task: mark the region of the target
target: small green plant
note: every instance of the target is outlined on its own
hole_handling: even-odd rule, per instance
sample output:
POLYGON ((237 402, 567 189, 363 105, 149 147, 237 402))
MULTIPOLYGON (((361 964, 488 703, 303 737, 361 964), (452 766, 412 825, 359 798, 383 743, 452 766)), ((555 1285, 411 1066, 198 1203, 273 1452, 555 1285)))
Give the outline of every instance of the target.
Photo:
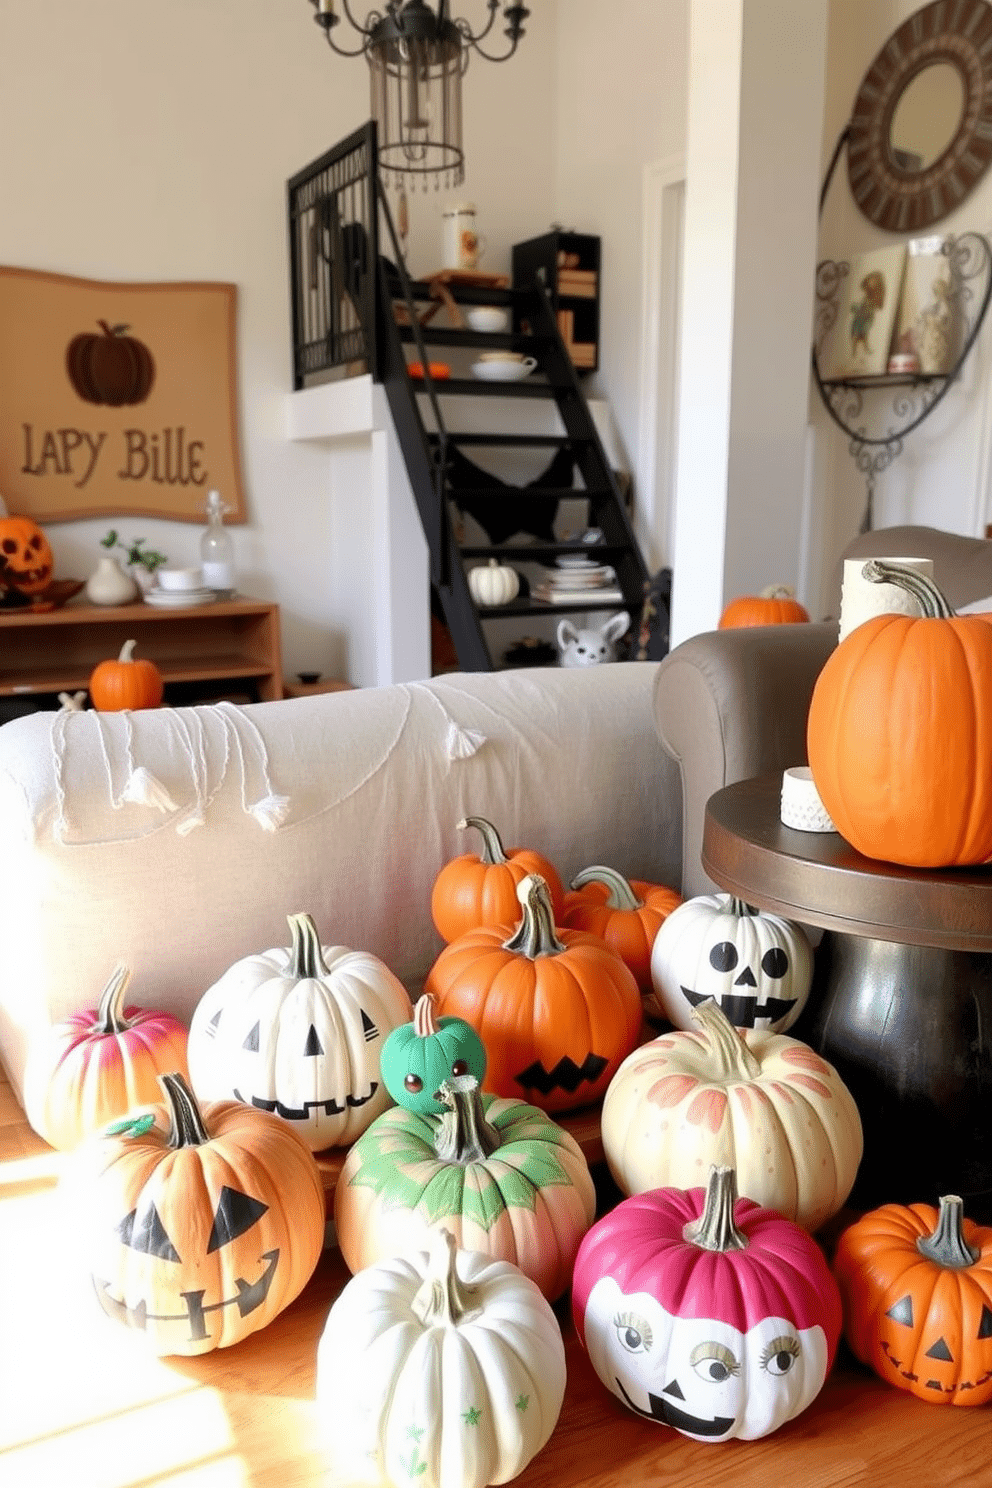
POLYGON ((116 529, 111 529, 101 541, 101 545, 108 549, 120 548, 126 555, 127 565, 138 565, 144 567, 149 573, 153 573, 168 561, 167 556, 154 550, 146 550, 143 546, 144 538, 134 538, 129 541, 122 541, 116 529))

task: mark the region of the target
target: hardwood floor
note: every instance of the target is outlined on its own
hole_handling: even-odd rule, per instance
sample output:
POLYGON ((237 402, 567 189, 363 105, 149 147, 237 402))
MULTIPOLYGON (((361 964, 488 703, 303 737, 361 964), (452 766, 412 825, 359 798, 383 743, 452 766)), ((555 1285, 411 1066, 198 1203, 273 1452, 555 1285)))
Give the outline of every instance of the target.
MULTIPOLYGON (((0 1074, 0 1264, 3 1344, 0 1353, 0 1486, 8 1488, 342 1488, 324 1447, 314 1396, 315 1351, 331 1304, 348 1278, 337 1252, 326 1251, 305 1293, 266 1329, 239 1345, 195 1360, 159 1359, 143 1348, 143 1339, 106 1319, 78 1267, 57 1186, 63 1160, 31 1133, 5 1079, 0 1074)), ((857 1485, 915 1487, 936 1479, 955 1488, 992 1486, 992 1416, 988 1410, 932 1407, 886 1386, 843 1355, 820 1395, 803 1415, 762 1441, 703 1445, 633 1416, 605 1391, 592 1370, 561 1307, 569 1378, 563 1410, 550 1443, 516 1481, 523 1488, 614 1488, 621 1484, 663 1484, 667 1488, 771 1488, 847 1488, 857 1485)))

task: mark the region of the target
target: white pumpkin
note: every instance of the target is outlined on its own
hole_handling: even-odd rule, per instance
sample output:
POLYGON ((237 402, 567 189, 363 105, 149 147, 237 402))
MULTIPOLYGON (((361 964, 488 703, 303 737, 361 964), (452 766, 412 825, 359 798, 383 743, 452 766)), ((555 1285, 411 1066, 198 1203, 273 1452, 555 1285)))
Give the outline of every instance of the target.
POLYGON ((342 947, 323 947, 311 916, 303 913, 287 916, 293 941, 290 947, 273 949, 238 960, 202 997, 191 1019, 187 1057, 193 1089, 201 1100, 235 1099, 272 1112, 289 1121, 313 1151, 349 1144, 393 1103, 380 1077, 379 1055, 388 1034, 411 1019, 411 1000, 397 977, 376 956, 342 947))
POLYGON ((660 1187, 695 1188, 712 1165, 736 1168, 739 1193, 814 1232, 843 1206, 853 1186, 863 1151, 862 1125, 855 1101, 835 1069, 805 1044, 784 1034, 734 1028, 714 1001, 703 1002, 693 1013, 699 1031, 673 1031, 635 1049, 618 1069, 606 1092, 600 1122, 605 1156, 614 1179, 625 1195, 638 1194, 660 1187))
POLYGON ((813 950, 802 926, 778 916, 754 910, 728 893, 697 896, 676 907, 662 923, 652 946, 651 975, 655 995, 647 999, 648 1012, 665 1018, 679 1029, 693 1028, 692 1010, 708 998, 717 1002, 733 1026, 784 1032, 796 1021, 809 995, 813 970, 813 950))
POLYGON ((444 1229, 435 1235, 431 1252, 414 1252, 369 1266, 350 1279, 332 1307, 317 1349, 316 1398, 334 1467, 341 1480, 418 1484, 420 1488, 482 1488, 515 1479, 548 1441, 560 1413, 566 1381, 565 1351, 555 1314, 535 1284, 514 1265, 457 1248, 453 1236, 444 1229))
POLYGON ((488 564, 473 567, 468 573, 468 583, 470 592, 476 603, 487 607, 503 605, 510 602, 517 596, 520 586, 519 575, 511 566, 499 564, 495 558, 490 558, 488 564))

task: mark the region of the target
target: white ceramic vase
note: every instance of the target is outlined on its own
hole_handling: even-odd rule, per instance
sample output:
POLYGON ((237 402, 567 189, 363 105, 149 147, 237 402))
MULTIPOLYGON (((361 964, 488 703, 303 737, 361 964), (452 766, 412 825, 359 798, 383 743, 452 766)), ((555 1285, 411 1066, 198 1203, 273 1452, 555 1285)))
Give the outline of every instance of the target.
POLYGON ((100 559, 97 567, 87 581, 85 588, 86 595, 92 604, 107 606, 114 606, 126 604, 137 598, 139 591, 137 583, 131 575, 123 571, 115 558, 107 556, 100 559))

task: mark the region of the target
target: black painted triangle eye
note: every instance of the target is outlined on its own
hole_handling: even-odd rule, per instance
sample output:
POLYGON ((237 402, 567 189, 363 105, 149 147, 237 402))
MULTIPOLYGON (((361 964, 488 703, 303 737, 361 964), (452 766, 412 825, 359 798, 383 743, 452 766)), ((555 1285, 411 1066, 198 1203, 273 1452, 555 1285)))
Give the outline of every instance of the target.
POLYGON ((323 1055, 324 1050, 319 1038, 313 1025, 311 1025, 308 1034, 304 1050, 304 1056, 316 1056, 323 1055))
POLYGON ((249 1229, 267 1212, 268 1205, 226 1185, 222 1187, 206 1252, 211 1253, 231 1242, 249 1229))
POLYGON ((131 1211, 121 1222, 117 1230, 123 1244, 135 1250, 168 1261, 179 1263, 181 1259, 166 1232, 154 1204, 150 1202, 139 1218, 136 1210, 131 1211))
POLYGON ((913 1306, 911 1296, 907 1294, 893 1305, 885 1315, 896 1322, 913 1327, 913 1306))
POLYGON ((942 1360, 948 1362, 953 1362, 953 1356, 943 1337, 940 1337, 926 1352, 926 1357, 942 1360))
POLYGON ((369 1042, 379 1036, 379 1031, 376 1025, 369 1017, 363 1008, 361 1012, 362 1025, 365 1041, 369 1042))
POLYGON ((978 1339, 986 1339, 992 1337, 992 1309, 986 1303, 982 1309, 977 1336, 978 1339))
POLYGON ((259 1023, 256 1023, 245 1038, 243 1045, 244 1049, 257 1053, 259 1049, 260 1029, 259 1023))

